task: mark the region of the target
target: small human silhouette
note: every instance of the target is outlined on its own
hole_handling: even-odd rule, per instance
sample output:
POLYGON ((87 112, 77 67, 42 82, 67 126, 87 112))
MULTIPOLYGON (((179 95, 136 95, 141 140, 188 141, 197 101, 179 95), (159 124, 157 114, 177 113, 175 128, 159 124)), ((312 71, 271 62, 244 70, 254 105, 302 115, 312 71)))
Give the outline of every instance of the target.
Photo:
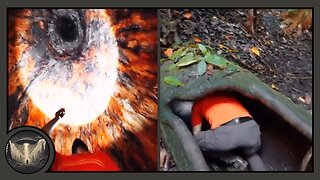
MULTIPOLYGON (((51 170, 56 171, 80 171, 84 170, 95 171, 119 171, 120 169, 116 161, 112 158, 110 154, 109 154, 104 151, 89 152, 88 146, 80 139, 76 138, 73 143, 72 148, 72 155, 63 155, 58 152, 55 152, 55 160, 52 166, 51 165, 51 170)), ((55 113, 55 117, 45 125, 42 129, 49 135, 57 121, 65 115, 65 110, 66 109, 62 108, 55 113)))

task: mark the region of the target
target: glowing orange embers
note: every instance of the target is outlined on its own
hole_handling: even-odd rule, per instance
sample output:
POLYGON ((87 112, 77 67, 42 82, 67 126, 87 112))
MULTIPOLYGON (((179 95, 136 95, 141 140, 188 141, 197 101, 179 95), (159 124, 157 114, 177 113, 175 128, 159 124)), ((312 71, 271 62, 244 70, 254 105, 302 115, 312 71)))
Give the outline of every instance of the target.
POLYGON ((9 116, 8 123, 9 129, 24 125, 29 125, 41 128, 54 117, 56 111, 64 107, 66 111, 65 116, 61 119, 50 135, 54 142, 56 151, 65 155, 70 155, 72 143, 75 138, 80 138, 87 144, 90 151, 104 150, 110 152, 122 167, 126 170, 156 170, 157 166, 157 16, 156 10, 130 10, 54 9, 20 9, 9 11, 8 51, 8 94, 9 116))
MULTIPOLYGON (((105 10, 88 10, 84 15, 84 21, 89 24, 93 22, 100 26, 95 28, 86 27, 92 31, 85 36, 83 34, 73 38, 78 38, 80 42, 86 38, 90 38, 87 43, 90 43, 85 52, 69 58, 67 63, 65 58, 47 55, 39 49, 42 42, 37 42, 33 36, 37 36, 32 31, 33 26, 31 20, 16 17, 16 33, 21 36, 15 40, 23 42, 10 48, 18 50, 19 57, 15 57, 16 72, 21 84, 26 87, 25 92, 29 97, 31 102, 45 115, 51 120, 54 116, 55 112, 60 108, 64 107, 68 113, 58 122, 67 125, 76 126, 89 123, 97 118, 107 108, 110 98, 116 90, 117 66, 119 57, 117 44, 113 33, 110 26, 110 20, 106 15, 105 10)), ((64 47, 54 47, 57 48, 69 48, 68 43, 74 43, 75 40, 65 40, 65 42, 60 42, 59 46, 66 46, 64 47)), ((47 27, 53 26, 57 26, 59 18, 47 23, 47 27)), ((68 19, 68 12, 62 12, 62 17, 68 19)), ((30 10, 24 12, 30 17, 34 16, 30 10)), ((53 28, 47 31, 59 31, 53 28)), ((40 19, 38 23, 43 23, 40 19)), ((84 27, 79 27, 76 31, 84 27)), ((43 32, 48 34, 52 32, 43 32)), ((66 23, 61 25, 67 26, 66 23)), ((68 32, 61 32, 66 33, 68 37, 68 32)), ((68 56, 67 52, 64 57, 68 56)), ((82 22, 74 22, 79 24, 82 22)), ((74 20, 70 18, 70 21, 74 20)))
MULTIPOLYGON (((67 125, 76 126, 89 123, 97 118, 107 108, 110 98, 116 90, 115 86, 117 75, 118 50, 113 33, 110 30, 110 23, 108 19, 104 19, 99 28, 100 32, 104 32, 110 34, 110 39, 104 42, 105 34, 98 34, 99 38, 95 43, 99 44, 99 47, 94 46, 90 47, 82 57, 77 57, 69 61, 75 61, 69 65, 66 65, 65 62, 58 59, 49 59, 49 65, 48 69, 34 79, 26 90, 32 101, 47 117, 53 118, 57 109, 64 107, 67 113, 59 122, 67 125)), ((22 77, 34 76, 25 65, 32 63, 30 52, 26 52, 21 58, 18 64, 22 77)), ((99 10, 96 12, 89 11, 91 16, 86 16, 86 21, 90 22, 99 17, 103 11, 99 10)))

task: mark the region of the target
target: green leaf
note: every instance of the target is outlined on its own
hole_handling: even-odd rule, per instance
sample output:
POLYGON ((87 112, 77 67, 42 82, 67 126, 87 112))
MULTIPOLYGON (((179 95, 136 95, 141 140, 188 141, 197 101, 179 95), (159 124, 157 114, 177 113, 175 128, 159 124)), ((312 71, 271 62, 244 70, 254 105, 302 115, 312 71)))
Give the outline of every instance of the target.
POLYGON ((206 48, 212 51, 213 51, 213 48, 207 45, 205 45, 206 48))
POLYGON ((160 61, 162 63, 168 60, 165 58, 161 58, 160 61))
POLYGON ((182 46, 183 45, 179 42, 175 42, 171 47, 171 48, 175 48, 174 49, 182 46))
POLYGON ((226 68, 226 72, 229 73, 233 73, 237 71, 238 70, 238 66, 236 66, 236 65, 232 63, 228 63, 226 68))
POLYGON ((194 54, 191 52, 188 53, 183 57, 176 63, 176 66, 181 67, 186 66, 192 64, 199 61, 197 60, 199 59, 194 58, 194 54))
POLYGON ((220 56, 213 54, 207 53, 204 58, 206 62, 214 65, 222 69, 226 68, 227 62, 227 60, 220 56))
POLYGON ((176 64, 171 64, 168 69, 170 70, 168 71, 171 71, 175 69, 176 68, 176 64))
POLYGON ((189 48, 187 48, 181 53, 181 57, 185 55, 186 55, 186 54, 189 50, 189 48))
POLYGON ((182 85, 182 82, 174 76, 168 76, 164 78, 164 82, 170 85, 175 86, 177 87, 182 85))
POLYGON ((206 71, 207 66, 205 61, 203 60, 199 62, 201 63, 198 64, 198 73, 199 75, 203 75, 206 71))
POLYGON ((181 57, 185 55, 187 52, 189 50, 184 47, 181 48, 173 52, 171 56, 169 56, 170 61, 171 60, 174 60, 176 58, 181 57))
POLYGON ((207 50, 205 46, 201 44, 197 44, 199 49, 201 50, 202 54, 204 54, 204 56, 207 52, 207 50))
POLYGON ((205 60, 204 57, 200 56, 198 58, 199 61, 204 61, 205 60))

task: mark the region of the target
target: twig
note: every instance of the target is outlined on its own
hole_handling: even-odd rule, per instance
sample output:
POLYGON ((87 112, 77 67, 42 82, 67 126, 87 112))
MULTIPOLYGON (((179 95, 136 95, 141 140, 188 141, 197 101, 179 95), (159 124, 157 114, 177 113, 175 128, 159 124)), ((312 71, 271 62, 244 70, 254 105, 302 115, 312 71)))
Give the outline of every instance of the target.
POLYGON ((254 69, 249 65, 248 65, 240 60, 241 59, 233 59, 234 61, 235 62, 241 66, 245 67, 245 69, 250 70, 252 72, 259 73, 259 71, 254 69))
POLYGON ((167 10, 167 14, 170 20, 171 19, 172 19, 171 9, 169 9, 167 10))
POLYGON ((166 153, 164 148, 161 148, 160 153, 160 168, 163 168, 165 163, 165 159, 166 153))
POLYGON ((218 17, 222 16, 221 15, 217 9, 215 9, 216 14, 217 12, 218 17))
POLYGON ((166 152, 164 164, 164 169, 163 167, 164 171, 168 171, 169 170, 170 158, 170 154, 167 152, 166 152))
POLYGON ((297 79, 312 79, 312 77, 311 76, 303 77, 298 77, 292 76, 294 77, 288 77, 286 78, 297 79))

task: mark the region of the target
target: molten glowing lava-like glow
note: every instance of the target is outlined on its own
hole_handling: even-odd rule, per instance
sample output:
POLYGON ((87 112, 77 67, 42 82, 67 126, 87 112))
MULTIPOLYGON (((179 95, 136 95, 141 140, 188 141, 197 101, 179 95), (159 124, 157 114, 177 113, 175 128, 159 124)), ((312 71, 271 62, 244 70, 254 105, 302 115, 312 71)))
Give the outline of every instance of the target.
MULTIPOLYGON (((87 53, 69 63, 58 58, 53 58, 49 59, 47 69, 36 76, 33 79, 29 84, 27 89, 27 93, 31 99, 33 104, 39 108, 46 116, 52 119, 59 108, 65 108, 66 112, 64 117, 55 125, 64 124, 72 126, 77 126, 87 124, 94 120, 106 110, 109 103, 110 98, 116 90, 115 86, 117 78, 118 47, 112 30, 108 21, 104 21, 99 25, 100 32, 108 32, 109 36, 97 36, 88 42, 94 44, 87 53)), ((22 77, 26 77, 30 76, 30 69, 24 66, 32 64, 31 53, 35 52, 31 49, 30 51, 23 55, 19 63, 20 71, 22 77)))
MULTIPOLYGON (((36 83, 30 88, 29 95, 32 99, 33 103, 47 115, 48 117, 53 118, 57 110, 61 108, 65 108, 66 112, 65 116, 58 123, 66 124, 74 126, 85 124, 90 122, 99 116, 106 108, 109 102, 111 96, 115 90, 114 85, 116 81, 116 77, 117 75, 116 70, 111 70, 107 72, 109 75, 107 78, 104 74, 94 77, 91 82, 92 85, 82 92, 76 93, 69 87, 63 87, 55 85, 50 83, 43 85, 43 83, 36 83)), ((76 86, 84 86, 81 81, 76 86)))
MULTIPOLYGON (((112 156, 123 169, 136 171, 145 170, 157 170, 157 93, 158 89, 157 80, 158 71, 157 64, 157 46, 158 42, 157 33, 157 10, 153 9, 58 9, 21 9, 8 12, 8 27, 8 120, 9 130, 24 125, 42 128, 52 119, 60 108, 65 108, 65 115, 52 130, 49 134, 54 143, 55 151, 63 155, 72 155, 72 146, 75 139, 79 138, 87 145, 90 152, 94 153, 102 151, 112 156), (71 35, 75 40, 65 39, 56 23, 61 21, 56 17, 67 17, 73 21, 79 33, 75 36, 71 35)), ((29 160, 34 162, 32 153, 29 160)))

